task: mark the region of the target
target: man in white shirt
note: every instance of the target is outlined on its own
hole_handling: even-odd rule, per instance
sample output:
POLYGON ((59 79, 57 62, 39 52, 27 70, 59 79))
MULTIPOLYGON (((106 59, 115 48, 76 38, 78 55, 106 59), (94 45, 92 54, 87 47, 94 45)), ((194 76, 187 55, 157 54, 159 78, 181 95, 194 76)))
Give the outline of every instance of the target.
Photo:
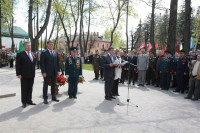
POLYGON ((192 63, 191 72, 190 72, 191 74, 189 82, 189 91, 187 97, 184 98, 186 99, 190 99, 194 100, 194 101, 199 99, 200 93, 200 53, 197 57, 197 60, 192 63), (194 98, 192 98, 192 95, 194 95, 194 98))

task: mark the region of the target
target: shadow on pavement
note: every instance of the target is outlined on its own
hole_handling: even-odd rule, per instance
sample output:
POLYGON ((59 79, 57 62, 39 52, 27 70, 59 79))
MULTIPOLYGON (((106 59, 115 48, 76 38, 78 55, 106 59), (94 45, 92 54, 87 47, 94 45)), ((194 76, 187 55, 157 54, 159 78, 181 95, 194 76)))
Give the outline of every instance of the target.
POLYGON ((73 100, 75 99, 70 99, 69 98, 65 99, 65 100, 58 103, 54 105, 53 106, 53 110, 51 111, 55 112, 59 112, 63 110, 63 108, 71 106, 77 102, 73 100))

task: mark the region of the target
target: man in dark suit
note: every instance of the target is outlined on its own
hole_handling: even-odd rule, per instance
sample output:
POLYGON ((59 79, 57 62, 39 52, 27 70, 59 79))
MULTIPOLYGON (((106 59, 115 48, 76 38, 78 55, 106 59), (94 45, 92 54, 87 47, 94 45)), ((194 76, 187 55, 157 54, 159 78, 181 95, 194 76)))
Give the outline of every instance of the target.
POLYGON ((110 100, 115 99, 113 96, 111 89, 113 88, 114 76, 115 70, 115 66, 117 66, 117 64, 115 65, 113 64, 115 59, 114 55, 113 57, 114 53, 114 48, 112 47, 111 46, 108 50, 108 54, 103 56, 102 57, 102 63, 104 70, 103 74, 104 72, 105 85, 105 98, 106 100, 110 100))
POLYGON ((58 99, 57 101, 55 90, 55 84, 57 75, 59 75, 59 69, 60 71, 59 64, 59 58, 58 53, 57 53, 53 50, 54 46, 54 45, 53 41, 48 41, 47 44, 47 50, 43 51, 41 55, 40 62, 41 70, 43 78, 44 78, 43 91, 44 104, 48 104, 48 100, 47 102, 48 96, 47 94, 48 90, 48 86, 50 79, 51 81, 51 90, 52 100, 58 102, 60 101, 58 99))
POLYGON ((131 50, 130 55, 128 58, 128 62, 131 63, 127 65, 131 65, 128 67, 130 68, 129 73, 129 83, 130 85, 132 79, 132 84, 134 85, 136 80, 137 68, 137 57, 135 55, 134 51, 132 51, 131 50))
POLYGON ((22 107, 24 108, 28 105, 26 104, 32 105, 36 105, 32 100, 32 90, 34 81, 35 73, 35 69, 36 61, 35 57, 31 52, 31 46, 29 42, 25 42, 24 45, 24 51, 20 53, 17 54, 16 61, 16 74, 21 81, 21 95, 22 107))

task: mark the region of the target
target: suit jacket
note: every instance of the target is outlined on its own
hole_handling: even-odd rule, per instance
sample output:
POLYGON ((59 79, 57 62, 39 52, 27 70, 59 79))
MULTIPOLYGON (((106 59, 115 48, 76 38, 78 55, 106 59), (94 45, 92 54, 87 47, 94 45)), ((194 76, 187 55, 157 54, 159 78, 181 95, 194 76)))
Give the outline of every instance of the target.
POLYGON ((138 56, 137 65, 138 70, 146 70, 148 68, 149 64, 149 59, 148 55, 144 54, 142 55, 140 55, 138 56))
POLYGON ((134 69, 137 68, 137 56, 132 56, 134 57, 129 56, 128 58, 128 62, 132 64, 133 64, 135 65, 130 65, 130 69, 134 69))
POLYGON ((34 55, 32 53, 33 58, 33 62, 31 61, 29 57, 25 51, 22 52, 17 54, 16 61, 16 74, 17 76, 21 75, 24 78, 31 78, 35 77, 35 71, 36 59, 34 55))
POLYGON ((67 59, 66 57, 65 70, 65 75, 68 75, 70 77, 80 77, 78 76, 82 75, 82 65, 81 58, 77 57, 79 58, 68 57, 67 59))
POLYGON ((42 73, 46 73, 48 77, 49 76, 56 75, 58 74, 56 73, 60 71, 59 61, 59 58, 58 53, 54 52, 54 55, 52 56, 49 51, 50 50, 46 50, 44 51, 43 51, 40 57, 40 61, 41 71, 42 73))
MULTIPOLYGON (((109 64, 113 63, 111 58, 109 54, 102 56, 102 64, 104 69, 102 70, 104 70, 103 75, 104 73, 104 78, 110 78, 114 77, 115 69, 114 65, 113 67, 108 66, 110 65, 109 64)), ((115 58, 113 55, 113 60, 115 60, 115 58)))

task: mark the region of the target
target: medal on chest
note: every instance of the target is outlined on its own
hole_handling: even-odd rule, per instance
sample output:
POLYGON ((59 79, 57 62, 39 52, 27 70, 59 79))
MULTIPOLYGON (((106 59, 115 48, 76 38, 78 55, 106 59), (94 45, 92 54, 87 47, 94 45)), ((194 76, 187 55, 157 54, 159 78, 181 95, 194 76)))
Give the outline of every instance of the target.
POLYGON ((76 62, 77 69, 80 69, 80 60, 78 58, 76 62))

